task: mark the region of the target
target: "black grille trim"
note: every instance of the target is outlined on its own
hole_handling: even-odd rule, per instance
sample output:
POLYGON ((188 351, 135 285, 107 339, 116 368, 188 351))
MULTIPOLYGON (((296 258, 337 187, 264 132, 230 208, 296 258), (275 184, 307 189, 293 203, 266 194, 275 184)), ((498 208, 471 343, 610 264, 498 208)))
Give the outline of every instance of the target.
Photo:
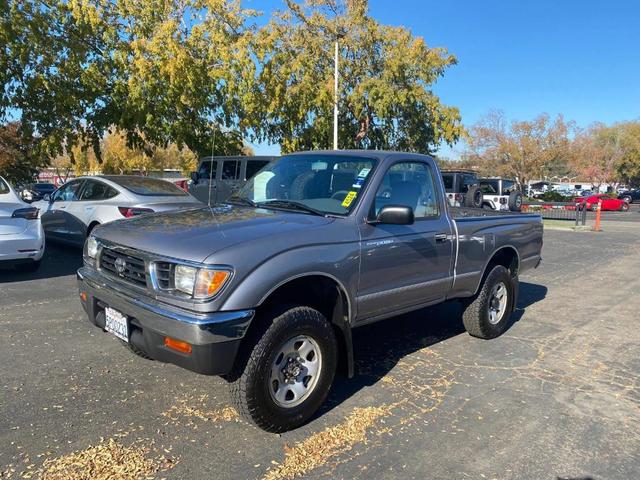
POLYGON ((140 258, 120 252, 116 250, 104 247, 100 255, 100 269, 115 277, 140 287, 147 288, 147 277, 144 260, 140 258), (118 272, 115 264, 118 259, 124 260, 125 264, 125 270, 121 273, 118 272))
POLYGON ((159 289, 168 290, 173 288, 172 283, 172 275, 174 264, 167 262, 154 262, 155 270, 156 282, 159 289))

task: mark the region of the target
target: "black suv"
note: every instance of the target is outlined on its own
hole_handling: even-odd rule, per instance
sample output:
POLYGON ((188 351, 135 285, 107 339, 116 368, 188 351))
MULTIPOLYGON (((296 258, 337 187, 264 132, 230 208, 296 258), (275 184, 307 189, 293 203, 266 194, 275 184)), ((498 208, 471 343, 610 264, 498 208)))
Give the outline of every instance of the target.
POLYGON ((618 196, 618 200, 619 199, 623 200, 630 204, 635 202, 640 201, 640 189, 635 189, 623 193, 618 196))
POLYGON ((480 208, 483 200, 479 180, 475 172, 467 170, 446 170, 442 172, 442 177, 447 198, 451 206, 462 206, 480 208))
POLYGON ((23 200, 30 203, 31 202, 42 200, 45 195, 51 195, 56 188, 54 184, 50 183, 32 183, 24 186, 20 192, 20 195, 23 200))

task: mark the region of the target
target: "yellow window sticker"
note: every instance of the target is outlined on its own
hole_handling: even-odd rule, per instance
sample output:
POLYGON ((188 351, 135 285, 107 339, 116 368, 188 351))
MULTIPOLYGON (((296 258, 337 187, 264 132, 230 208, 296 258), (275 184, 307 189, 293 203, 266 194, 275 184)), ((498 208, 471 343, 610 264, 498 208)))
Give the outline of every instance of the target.
POLYGON ((356 197, 358 192, 354 191, 349 191, 342 203, 341 205, 346 208, 348 208, 356 197))

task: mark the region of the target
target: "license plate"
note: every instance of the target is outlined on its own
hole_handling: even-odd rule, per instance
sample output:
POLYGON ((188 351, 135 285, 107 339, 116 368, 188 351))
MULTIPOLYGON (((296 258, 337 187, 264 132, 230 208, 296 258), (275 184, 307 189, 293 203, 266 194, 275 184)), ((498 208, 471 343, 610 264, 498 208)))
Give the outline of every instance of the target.
POLYGON ((113 334, 117 337, 128 343, 129 338, 128 331, 128 326, 127 317, 123 314, 111 308, 107 307, 105 310, 105 316, 106 320, 105 325, 105 330, 113 334))

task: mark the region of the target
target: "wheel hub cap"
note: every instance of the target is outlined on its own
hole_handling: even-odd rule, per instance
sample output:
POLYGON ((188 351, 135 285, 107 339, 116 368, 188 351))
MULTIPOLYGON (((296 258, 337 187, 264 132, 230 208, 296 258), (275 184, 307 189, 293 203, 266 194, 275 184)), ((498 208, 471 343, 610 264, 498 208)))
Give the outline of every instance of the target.
POLYGON ((508 292, 505 284, 501 282, 493 287, 488 305, 488 312, 489 322, 494 325, 500 322, 503 318, 506 311, 508 299, 508 292))
POLYGON ((311 337, 307 335, 299 335, 283 343, 277 350, 271 365, 271 371, 269 379, 269 391, 272 398, 278 406, 286 408, 295 407, 304 401, 316 387, 322 366, 322 356, 318 343, 311 337))

